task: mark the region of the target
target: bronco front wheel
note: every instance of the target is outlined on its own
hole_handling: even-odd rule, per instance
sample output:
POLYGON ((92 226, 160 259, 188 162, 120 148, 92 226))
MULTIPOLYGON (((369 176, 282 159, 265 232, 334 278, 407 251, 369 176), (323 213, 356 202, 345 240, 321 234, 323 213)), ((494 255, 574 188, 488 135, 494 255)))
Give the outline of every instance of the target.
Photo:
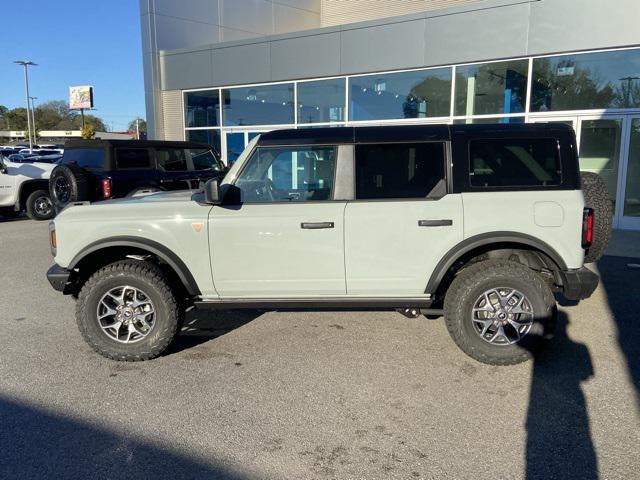
POLYGON ((103 356, 120 361, 141 361, 157 357, 170 345, 177 332, 181 314, 175 297, 163 272, 153 263, 131 260, 123 260, 105 266, 90 277, 82 288, 78 296, 76 319, 81 333, 89 345, 103 356))
POLYGON ((463 269, 456 277, 447 292, 445 299, 445 319, 447 328, 455 343, 469 356, 481 362, 494 365, 505 365, 516 364, 530 359, 543 342, 552 332, 556 320, 557 310, 555 300, 549 287, 537 273, 522 264, 505 260, 490 260, 480 262, 463 269))

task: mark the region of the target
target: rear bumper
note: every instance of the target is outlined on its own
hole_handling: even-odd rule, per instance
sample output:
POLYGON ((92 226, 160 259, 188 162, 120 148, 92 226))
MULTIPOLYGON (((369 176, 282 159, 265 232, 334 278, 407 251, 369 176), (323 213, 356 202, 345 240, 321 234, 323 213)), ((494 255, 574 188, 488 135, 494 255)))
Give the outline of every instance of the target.
POLYGON ((66 294, 70 293, 70 291, 72 284, 72 279, 74 272, 55 264, 49 268, 46 275, 49 282, 54 289, 58 291, 62 292, 66 294))
POLYGON ((590 297, 597 287, 599 282, 599 276, 586 267, 581 268, 576 270, 570 270, 562 272, 563 278, 563 293, 566 298, 570 300, 578 300, 590 297))

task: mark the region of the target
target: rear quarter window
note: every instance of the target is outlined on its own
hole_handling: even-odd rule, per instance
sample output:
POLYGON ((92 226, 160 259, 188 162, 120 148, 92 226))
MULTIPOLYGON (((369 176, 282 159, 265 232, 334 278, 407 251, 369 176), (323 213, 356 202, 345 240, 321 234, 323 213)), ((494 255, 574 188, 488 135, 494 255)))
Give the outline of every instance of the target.
POLYGON ((124 148, 115 150, 116 165, 117 169, 147 169, 151 167, 151 161, 148 149, 138 148, 132 148, 128 149, 124 148))
POLYGON ((559 147, 558 141, 553 138, 511 138, 507 139, 492 139, 472 140, 469 147, 470 161, 470 186, 475 187, 535 187, 556 186, 560 185, 562 180, 559 147))
POLYGON ((63 156, 62 164, 74 164, 82 168, 93 170, 103 169, 105 160, 105 151, 101 149, 66 149, 63 156))

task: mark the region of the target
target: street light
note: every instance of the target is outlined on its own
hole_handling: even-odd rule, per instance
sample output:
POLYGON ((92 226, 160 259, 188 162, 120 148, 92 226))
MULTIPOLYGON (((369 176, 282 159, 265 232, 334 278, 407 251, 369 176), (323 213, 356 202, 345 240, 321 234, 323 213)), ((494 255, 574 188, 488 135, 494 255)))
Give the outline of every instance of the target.
POLYGON ((14 63, 24 66, 25 84, 26 94, 27 112, 28 132, 29 142, 29 146, 30 152, 32 152, 33 146, 31 131, 31 121, 29 111, 30 113, 29 102, 29 95, 28 72, 28 66, 34 66, 38 65, 31 61, 26 61, 23 60, 19 61, 14 61, 14 63))
POLYGON ((35 105, 34 101, 39 97, 34 97, 30 96, 29 98, 31 102, 31 112, 33 131, 33 135, 34 141, 37 141, 37 132, 35 118, 35 105))

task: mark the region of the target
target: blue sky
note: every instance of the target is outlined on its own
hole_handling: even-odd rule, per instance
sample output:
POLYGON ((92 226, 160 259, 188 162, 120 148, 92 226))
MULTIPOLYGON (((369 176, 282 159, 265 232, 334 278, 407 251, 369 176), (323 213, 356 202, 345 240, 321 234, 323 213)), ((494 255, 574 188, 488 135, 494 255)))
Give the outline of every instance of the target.
POLYGON ((30 95, 37 97, 36 104, 51 100, 67 100, 69 85, 94 85, 95 114, 116 130, 124 129, 129 121, 138 116, 145 117, 140 27, 139 0, 22 0, 9 2, 3 10, 0 38, 0 104, 12 108, 25 105, 23 67, 13 64, 13 60, 28 59, 40 65, 30 68, 30 95))

